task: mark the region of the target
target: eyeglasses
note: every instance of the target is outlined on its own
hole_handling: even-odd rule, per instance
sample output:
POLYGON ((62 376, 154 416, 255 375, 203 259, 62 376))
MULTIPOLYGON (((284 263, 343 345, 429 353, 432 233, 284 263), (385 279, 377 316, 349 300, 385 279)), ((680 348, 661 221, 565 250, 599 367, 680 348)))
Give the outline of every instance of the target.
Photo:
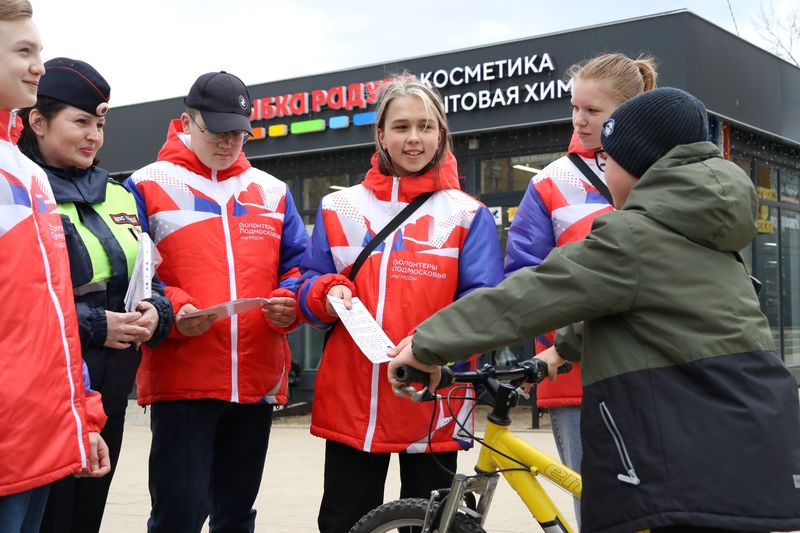
POLYGON ((606 165, 606 151, 601 149, 595 152, 594 156, 595 162, 600 171, 604 172, 606 165))
POLYGON ((234 145, 242 145, 247 142, 249 136, 248 132, 240 131, 221 133, 216 133, 211 131, 206 128, 202 128, 196 121, 193 116, 189 114, 190 119, 192 122, 205 137, 208 142, 217 144, 225 140, 234 145))

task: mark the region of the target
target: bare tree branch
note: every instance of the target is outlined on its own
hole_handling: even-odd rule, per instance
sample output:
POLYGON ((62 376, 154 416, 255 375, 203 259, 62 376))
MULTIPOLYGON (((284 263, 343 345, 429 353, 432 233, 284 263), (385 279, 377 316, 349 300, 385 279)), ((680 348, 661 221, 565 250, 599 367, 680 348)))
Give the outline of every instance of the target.
POLYGON ((767 8, 763 0, 759 3, 759 12, 755 20, 755 25, 761 35, 769 45, 772 52, 800 68, 800 62, 794 49, 795 43, 800 37, 800 9, 796 3, 777 13, 771 1, 767 8))

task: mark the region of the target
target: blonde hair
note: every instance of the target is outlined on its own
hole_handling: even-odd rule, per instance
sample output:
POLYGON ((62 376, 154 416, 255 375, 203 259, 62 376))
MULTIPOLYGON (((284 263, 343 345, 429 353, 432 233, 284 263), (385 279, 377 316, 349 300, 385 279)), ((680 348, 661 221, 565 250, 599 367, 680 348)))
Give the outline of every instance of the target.
POLYGON ((0 0, 0 20, 6 21, 10 21, 22 18, 31 18, 33 13, 31 3, 27 0, 0 0))
POLYGON ((418 174, 423 174, 431 168, 436 168, 451 149, 451 140, 446 115, 441 97, 435 89, 423 83, 410 73, 405 72, 390 78, 382 84, 377 104, 374 132, 379 171, 386 175, 392 175, 394 171, 390 155, 380 142, 379 132, 384 130, 386 115, 389 105, 396 98, 412 96, 419 98, 422 103, 428 117, 435 118, 439 127, 441 140, 433 158, 418 174))
POLYGON ((575 64, 567 72, 567 76, 576 78, 608 81, 614 96, 623 102, 656 87, 657 77, 656 65, 654 58, 640 56, 635 60, 622 53, 609 53, 575 64))

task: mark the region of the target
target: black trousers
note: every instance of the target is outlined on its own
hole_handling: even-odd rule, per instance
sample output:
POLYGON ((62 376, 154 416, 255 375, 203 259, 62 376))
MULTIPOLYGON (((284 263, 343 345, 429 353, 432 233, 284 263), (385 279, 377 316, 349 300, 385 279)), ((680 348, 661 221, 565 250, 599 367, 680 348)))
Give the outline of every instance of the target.
MULTIPOLYGON (((391 453, 368 453, 337 442, 327 440, 326 445, 324 476, 324 491, 318 518, 318 525, 321 533, 346 533, 362 516, 383 503, 384 489, 391 453)), ((401 481, 401 498, 429 498, 432 490, 451 487, 453 475, 439 467, 434 458, 451 471, 456 471, 457 452, 399 454, 401 481)))
POLYGON ((252 508, 261 482, 271 426, 272 405, 262 404, 240 404, 217 400, 203 399, 159 402, 152 404, 151 419, 152 441, 149 463, 149 485, 152 507, 147 529, 151 533, 199 533, 206 518, 210 516, 210 533, 254 532, 256 511, 252 508))
POLYGON ((41 527, 39 533, 95 533, 99 532, 110 485, 116 469, 122 444, 125 413, 123 409, 117 414, 110 415, 100 434, 108 446, 112 468, 109 474, 101 478, 78 478, 68 476, 52 484, 50 490, 41 527))

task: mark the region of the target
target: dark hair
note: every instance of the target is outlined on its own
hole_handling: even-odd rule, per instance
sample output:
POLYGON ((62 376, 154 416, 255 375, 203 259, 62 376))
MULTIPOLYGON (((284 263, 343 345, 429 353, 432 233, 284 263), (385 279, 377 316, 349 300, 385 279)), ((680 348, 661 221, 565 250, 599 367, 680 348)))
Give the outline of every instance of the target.
MULTIPOLYGON (((44 118, 48 122, 52 121, 62 110, 69 106, 69 104, 47 97, 41 96, 37 100, 36 104, 32 107, 21 109, 18 114, 22 121, 24 127, 17 144, 18 148, 29 158, 47 163, 42 156, 38 143, 38 138, 31 128, 29 116, 32 109, 36 109, 44 118)), ((95 159, 92 165, 97 165, 99 161, 95 159)))

